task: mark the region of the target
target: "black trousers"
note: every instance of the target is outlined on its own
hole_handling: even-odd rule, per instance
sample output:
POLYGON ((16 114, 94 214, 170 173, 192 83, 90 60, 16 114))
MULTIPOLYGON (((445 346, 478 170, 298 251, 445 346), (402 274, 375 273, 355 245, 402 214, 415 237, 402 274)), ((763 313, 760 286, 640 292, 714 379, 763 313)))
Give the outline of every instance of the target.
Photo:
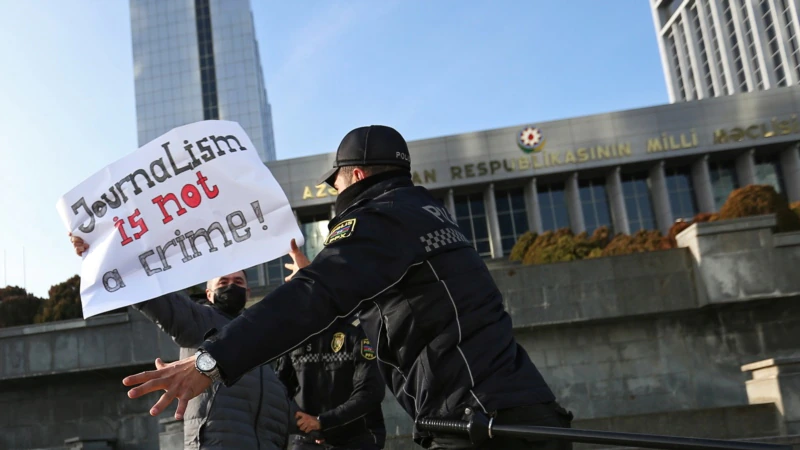
POLYGON ((343 446, 336 446, 325 443, 321 444, 317 444, 311 439, 297 435, 292 435, 290 438, 289 450, 381 450, 382 448, 372 443, 354 444, 346 444, 343 446))
MULTIPOLYGON (((567 411, 555 402, 550 403, 502 410, 497 411, 493 423, 505 425, 525 425, 570 428, 573 416, 571 412, 567 411)), ((469 442, 462 439, 436 436, 431 449, 464 449, 487 450, 572 450, 572 443, 564 441, 549 440, 495 437, 487 440, 480 445, 476 447, 469 442)))

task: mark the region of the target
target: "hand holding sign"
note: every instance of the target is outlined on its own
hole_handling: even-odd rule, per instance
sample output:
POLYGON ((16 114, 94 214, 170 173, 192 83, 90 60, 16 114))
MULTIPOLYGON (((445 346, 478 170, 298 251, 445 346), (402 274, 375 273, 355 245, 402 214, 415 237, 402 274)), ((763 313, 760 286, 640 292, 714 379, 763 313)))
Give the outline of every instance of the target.
POLYGON ((174 129, 93 175, 60 199, 57 208, 79 255, 85 254, 81 272, 81 295, 85 317, 137 303, 205 281, 222 273, 238 271, 285 255, 291 250, 289 243, 294 239, 302 246, 303 238, 285 194, 269 170, 260 160, 244 130, 237 123, 222 121, 202 121, 174 129))

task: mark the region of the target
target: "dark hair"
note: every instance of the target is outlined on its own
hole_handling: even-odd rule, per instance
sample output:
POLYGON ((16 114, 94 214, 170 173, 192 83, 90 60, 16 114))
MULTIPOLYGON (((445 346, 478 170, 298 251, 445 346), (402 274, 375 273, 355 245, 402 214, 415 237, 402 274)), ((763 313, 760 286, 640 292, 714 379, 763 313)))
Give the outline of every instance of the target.
POLYGON ((386 172, 402 170, 403 171, 407 171, 409 170, 401 166, 393 165, 381 165, 359 166, 344 166, 339 169, 343 174, 347 176, 351 176, 356 168, 363 170, 367 176, 370 176, 386 172))
MULTIPOLYGON (((206 282, 206 288, 210 290, 213 282, 222 276, 218 276, 211 279, 206 282)), ((248 285, 248 281, 247 274, 245 269, 243 269, 239 271, 243 273, 243 277, 245 281, 246 285, 248 285)))

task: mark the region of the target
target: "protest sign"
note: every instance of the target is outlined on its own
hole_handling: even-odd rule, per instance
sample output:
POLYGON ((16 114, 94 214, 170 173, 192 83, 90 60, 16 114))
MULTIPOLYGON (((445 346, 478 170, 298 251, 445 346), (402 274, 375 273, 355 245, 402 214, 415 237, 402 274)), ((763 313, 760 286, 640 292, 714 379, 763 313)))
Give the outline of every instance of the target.
POLYGON ((96 173, 59 199, 56 208, 67 229, 90 244, 81 266, 81 298, 85 318, 107 311, 134 304, 283 256, 289 252, 291 238, 303 245, 303 237, 285 194, 269 170, 260 160, 252 143, 240 125, 234 122, 209 120, 183 126, 170 131, 96 173))

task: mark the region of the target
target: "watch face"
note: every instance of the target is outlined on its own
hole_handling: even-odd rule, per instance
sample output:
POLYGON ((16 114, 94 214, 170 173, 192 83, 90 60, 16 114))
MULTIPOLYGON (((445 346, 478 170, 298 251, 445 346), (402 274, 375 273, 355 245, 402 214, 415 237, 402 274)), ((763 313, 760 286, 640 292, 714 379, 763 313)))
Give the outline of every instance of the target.
POLYGON ((210 371, 214 369, 216 365, 216 362, 210 354, 206 353, 202 353, 197 357, 196 364, 198 369, 204 372, 210 371))

